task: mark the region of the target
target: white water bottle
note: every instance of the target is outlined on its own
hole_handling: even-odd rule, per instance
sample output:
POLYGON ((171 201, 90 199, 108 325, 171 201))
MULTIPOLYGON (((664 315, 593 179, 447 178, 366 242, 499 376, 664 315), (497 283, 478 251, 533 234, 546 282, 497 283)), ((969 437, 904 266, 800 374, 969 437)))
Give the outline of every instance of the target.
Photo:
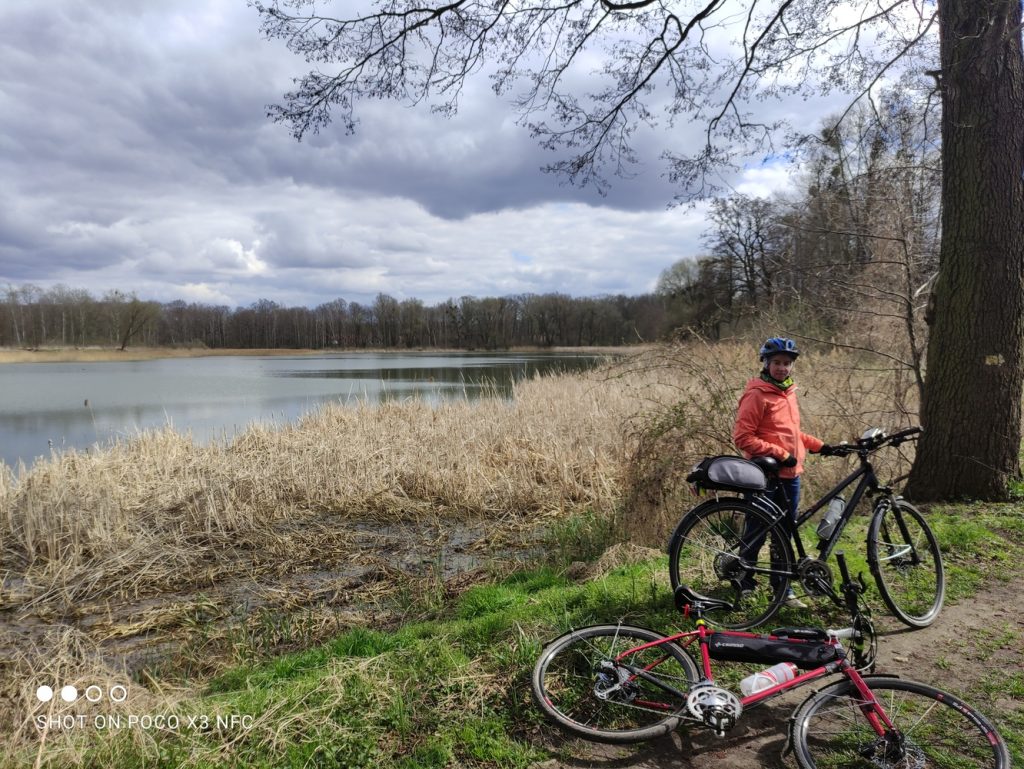
POLYGON ((820 521, 816 531, 820 539, 827 540, 832 534, 845 508, 846 503, 844 497, 838 496, 831 500, 825 514, 820 521))
POLYGON ((740 689, 744 696, 749 696, 755 693, 792 680, 796 677, 797 669, 795 664, 788 662, 781 662, 767 669, 751 675, 743 679, 740 683, 740 689))

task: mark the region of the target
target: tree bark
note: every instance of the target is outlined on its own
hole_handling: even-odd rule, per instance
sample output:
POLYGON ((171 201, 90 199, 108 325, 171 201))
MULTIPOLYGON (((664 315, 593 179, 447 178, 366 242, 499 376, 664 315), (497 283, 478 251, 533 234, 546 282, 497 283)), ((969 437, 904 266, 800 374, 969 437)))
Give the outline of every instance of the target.
POLYGON ((1020 477, 1021 397, 1024 386, 1024 177, 1024 59, 1021 42, 1021 0, 940 0, 943 189, 940 270, 935 289, 935 313, 928 346, 926 381, 921 413, 924 431, 907 487, 907 495, 920 500, 964 498, 998 500, 1007 498, 1010 482, 1020 477))

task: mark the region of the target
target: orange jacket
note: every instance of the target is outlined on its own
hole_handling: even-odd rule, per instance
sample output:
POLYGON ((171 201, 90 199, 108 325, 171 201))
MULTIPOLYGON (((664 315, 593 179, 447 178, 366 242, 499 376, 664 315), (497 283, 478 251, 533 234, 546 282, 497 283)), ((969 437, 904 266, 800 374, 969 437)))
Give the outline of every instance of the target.
POLYGON ((800 415, 796 395, 796 384, 784 391, 758 377, 749 381, 740 399, 733 435, 734 442, 746 458, 758 456, 772 456, 782 461, 790 454, 796 456, 797 464, 793 467, 780 469, 779 476, 785 478, 795 478, 803 471, 803 461, 807 451, 816 452, 822 447, 824 441, 800 431, 800 415))

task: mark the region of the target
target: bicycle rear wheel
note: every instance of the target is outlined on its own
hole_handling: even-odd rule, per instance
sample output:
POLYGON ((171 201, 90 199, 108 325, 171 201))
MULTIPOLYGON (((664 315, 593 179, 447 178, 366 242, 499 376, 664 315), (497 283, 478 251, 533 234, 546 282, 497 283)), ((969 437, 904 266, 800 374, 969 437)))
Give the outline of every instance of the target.
POLYGON ((785 598, 794 561, 788 538, 766 513, 741 499, 727 498, 701 505, 685 515, 678 525, 669 543, 670 579, 673 589, 684 583, 700 594, 731 602, 733 610, 714 613, 714 624, 727 628, 741 630, 763 624, 777 612, 785 598))
POLYGON ((698 668, 689 655, 672 641, 632 653, 617 661, 617 657, 632 648, 663 639, 662 635, 647 629, 618 625, 598 625, 566 633, 546 646, 536 664, 532 676, 532 690, 535 701, 548 718, 569 731, 589 740, 612 743, 636 742, 664 735, 677 727, 686 709, 686 699, 692 685, 700 679, 698 668), (646 671, 646 676, 635 675, 638 670, 646 671))
POLYGON ((910 627, 920 628, 932 624, 941 611, 945 589, 943 564, 937 540, 919 511, 903 499, 885 497, 876 506, 868 534, 868 559, 883 601, 894 615, 910 627))
POLYGON ((870 705, 849 679, 844 679, 813 694, 799 706, 791 720, 790 735, 798 763, 804 769, 926 769, 1003 769, 1010 765, 1007 745, 986 718, 954 696, 924 684, 887 677, 867 676, 863 678, 895 728, 880 736, 865 717, 870 705))

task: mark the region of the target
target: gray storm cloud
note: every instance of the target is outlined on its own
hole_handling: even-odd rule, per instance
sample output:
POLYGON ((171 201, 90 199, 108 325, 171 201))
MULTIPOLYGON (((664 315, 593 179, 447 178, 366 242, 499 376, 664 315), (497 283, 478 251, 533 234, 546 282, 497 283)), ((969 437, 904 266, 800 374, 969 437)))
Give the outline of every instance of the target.
POLYGON ((236 0, 151 2, 54 0, 38 4, 7 4, 0 13, 0 175, 0 283, 66 284, 99 293, 115 287, 160 300, 184 298, 245 305, 262 296, 286 303, 313 305, 337 297, 363 301, 380 291, 432 301, 465 294, 483 296, 523 292, 640 293, 651 289, 660 271, 679 258, 699 252, 702 209, 665 209, 675 191, 662 176, 658 153, 665 142, 687 143, 686 129, 640 135, 638 176, 614 184, 607 199, 538 171, 554 158, 539 148, 482 79, 468 84, 460 114, 451 120, 390 102, 364 104, 357 133, 349 137, 336 125, 300 144, 264 114, 307 66, 276 44, 260 39, 256 12, 236 0))

